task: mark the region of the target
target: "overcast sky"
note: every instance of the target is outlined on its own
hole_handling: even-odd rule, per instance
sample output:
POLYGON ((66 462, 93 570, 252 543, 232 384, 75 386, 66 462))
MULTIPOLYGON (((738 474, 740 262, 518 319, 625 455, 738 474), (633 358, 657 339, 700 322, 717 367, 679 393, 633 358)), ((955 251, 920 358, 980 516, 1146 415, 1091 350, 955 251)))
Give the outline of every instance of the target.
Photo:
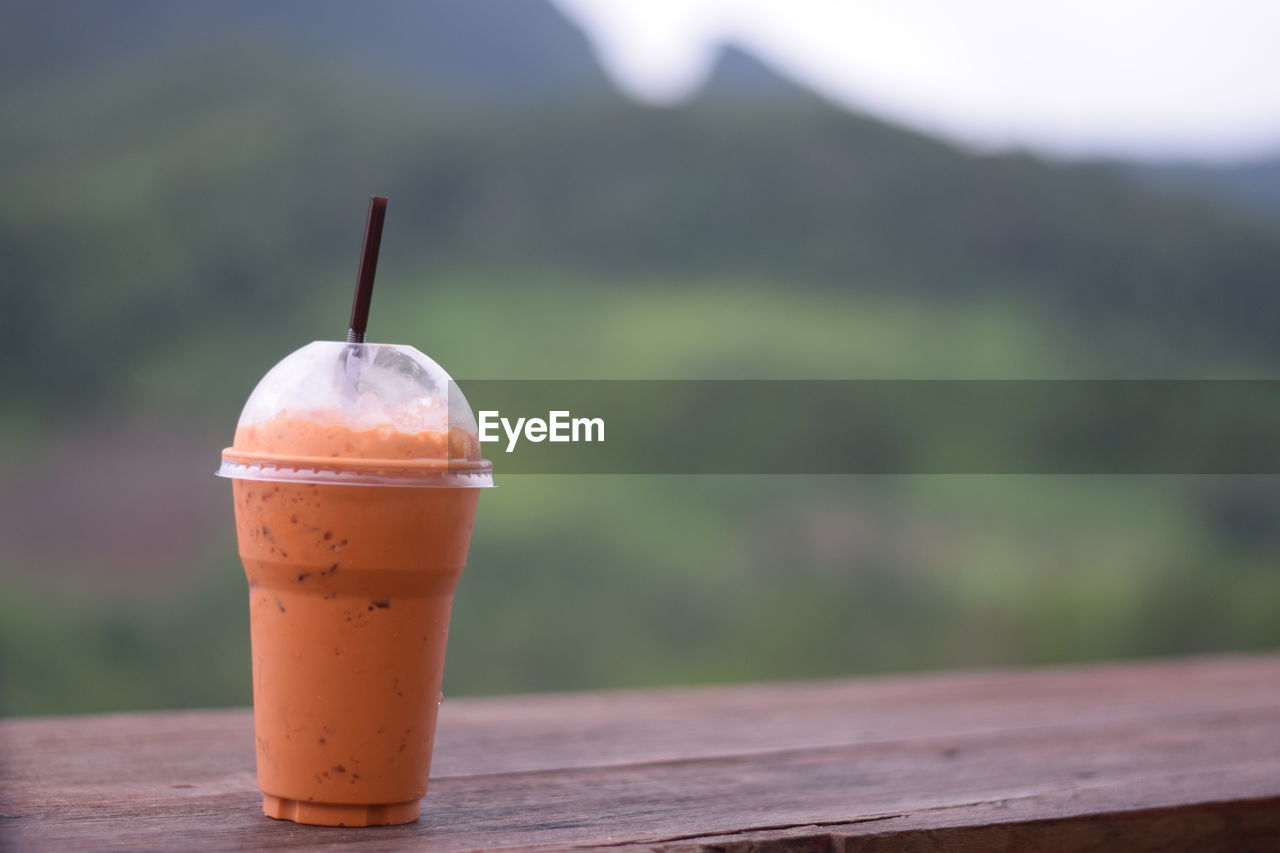
POLYGON ((744 47, 781 73, 844 104, 982 147, 1020 145, 1067 156, 1100 155, 1226 160, 1280 155, 1280 0, 812 0, 552 0, 586 30, 610 74, 627 92, 652 101, 672 102, 696 93, 723 42, 744 47))

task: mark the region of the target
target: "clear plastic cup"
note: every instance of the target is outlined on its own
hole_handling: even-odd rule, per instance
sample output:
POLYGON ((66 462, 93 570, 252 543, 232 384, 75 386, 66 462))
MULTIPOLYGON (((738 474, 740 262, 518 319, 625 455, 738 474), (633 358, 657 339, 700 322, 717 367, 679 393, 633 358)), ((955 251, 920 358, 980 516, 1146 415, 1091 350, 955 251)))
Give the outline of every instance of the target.
POLYGON ((309 824, 357 826, 405 823, 417 819, 428 779, 453 591, 466 560, 479 489, 492 486, 491 463, 481 459, 474 416, 465 398, 438 364, 411 346, 315 342, 287 356, 260 381, 243 409, 232 447, 225 449, 219 475, 232 478, 239 551, 249 583, 258 777, 267 816, 309 824))

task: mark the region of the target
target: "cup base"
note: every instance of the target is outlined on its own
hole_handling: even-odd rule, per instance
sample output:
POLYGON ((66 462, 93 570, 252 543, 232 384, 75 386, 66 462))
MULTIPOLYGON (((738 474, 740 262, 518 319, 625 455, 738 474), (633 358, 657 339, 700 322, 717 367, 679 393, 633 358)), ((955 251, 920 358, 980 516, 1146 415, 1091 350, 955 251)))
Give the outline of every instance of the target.
POLYGON ((386 804, 338 804, 296 800, 263 793, 263 812, 267 817, 308 825, 358 827, 405 824, 418 820, 420 812, 420 800, 416 799, 407 802, 386 804))

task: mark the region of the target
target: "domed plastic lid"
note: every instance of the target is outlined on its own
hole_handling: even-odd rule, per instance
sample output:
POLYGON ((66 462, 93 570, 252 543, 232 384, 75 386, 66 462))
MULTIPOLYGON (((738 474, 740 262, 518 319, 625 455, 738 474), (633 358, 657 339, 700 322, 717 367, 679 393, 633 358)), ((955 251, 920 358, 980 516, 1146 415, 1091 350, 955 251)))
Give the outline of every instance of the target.
POLYGON ((219 476, 241 479, 360 485, 460 487, 492 487, 492 464, 481 458, 475 418, 465 397, 443 368, 417 349, 408 346, 321 341, 312 343, 287 356, 263 377, 249 397, 238 423, 233 446, 224 450, 219 476))

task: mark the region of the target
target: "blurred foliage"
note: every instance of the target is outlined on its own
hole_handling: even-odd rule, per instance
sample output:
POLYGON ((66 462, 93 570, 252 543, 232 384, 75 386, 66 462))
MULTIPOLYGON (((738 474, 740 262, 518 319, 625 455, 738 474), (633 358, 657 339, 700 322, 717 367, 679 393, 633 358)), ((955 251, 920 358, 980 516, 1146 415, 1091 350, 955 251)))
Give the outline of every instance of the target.
MULTIPOLYGON (((1019 155, 981 157, 818 104, 651 109, 603 98, 558 106, 467 111, 386 93, 373 103, 347 78, 252 55, 211 53, 159 75, 140 67, 99 86, 77 85, 11 99, 0 112, 6 200, 0 211, 0 252, 7 260, 6 295, 13 317, 4 380, 17 391, 11 403, 66 411, 116 388, 103 359, 126 365, 203 331, 237 324, 249 336, 277 331, 318 288, 349 276, 361 196, 378 187, 394 196, 386 274, 486 263, 527 271, 573 269, 583 275, 710 276, 783 282, 800 302, 825 289, 890 294, 947 306, 980 297, 1016 302, 1069 327, 1080 340, 1103 343, 1136 373, 1174 369, 1228 352, 1275 360, 1277 352, 1268 317, 1280 307, 1273 284, 1280 257, 1274 226, 1205 202, 1145 194, 1101 167, 1052 165, 1019 155)), ((473 293, 481 305, 502 299, 502 292, 473 293)))
MULTIPOLYGON (((279 357, 309 340, 341 335, 367 194, 392 196, 371 337, 415 344, 465 378, 791 378, 1273 376, 1280 246, 1274 221, 1208 197, 1148 188, 1113 166, 1048 163, 1024 154, 978 155, 804 98, 706 98, 685 107, 659 110, 622 101, 595 78, 564 97, 488 97, 272 47, 243 41, 158 58, 138 53, 41 76, 13 65, 0 104, 0 251, 8 336, 0 461, 7 507, 32 498, 21 490, 100 424, 155 424, 190 439, 189 455, 206 472, 252 382, 279 357)), ((1276 646, 1280 487, 1269 478, 562 478, 509 477, 483 499, 470 564, 457 597, 446 691, 460 693, 803 677, 965 665, 1035 663, 1276 646)), ((179 557, 101 557, 85 525, 63 532, 57 493, 42 497, 59 536, 80 537, 78 559, 22 539, 0 557, 0 663, 7 714, 248 702, 247 617, 227 506, 179 557)), ((140 482, 137 511, 184 498, 140 482)))

